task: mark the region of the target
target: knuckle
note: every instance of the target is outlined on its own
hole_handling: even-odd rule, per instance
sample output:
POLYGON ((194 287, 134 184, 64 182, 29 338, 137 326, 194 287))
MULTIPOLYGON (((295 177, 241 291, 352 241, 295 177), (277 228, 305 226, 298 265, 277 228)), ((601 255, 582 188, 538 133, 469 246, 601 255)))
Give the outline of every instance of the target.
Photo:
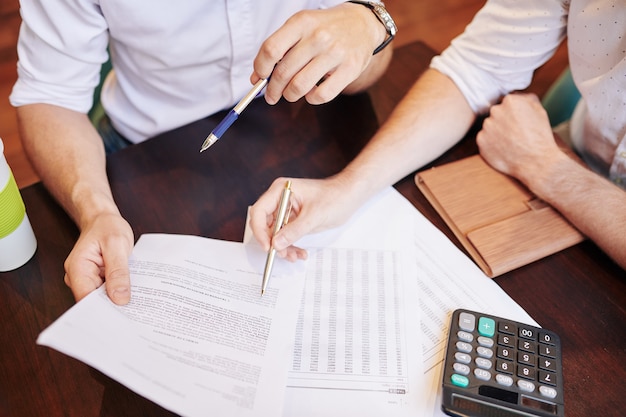
POLYGON ((282 189, 284 186, 286 179, 285 177, 279 177, 275 179, 272 184, 273 187, 279 187, 282 189))
POLYGON ((287 20, 286 24, 293 25, 300 28, 307 28, 312 26, 318 23, 318 20, 314 17, 315 13, 311 10, 301 10, 294 14, 287 20))
POLYGON ((301 77, 297 76, 290 82, 288 89, 285 93, 285 98, 291 101, 294 101, 305 95, 308 91, 308 82, 301 77))
POLYGON ((481 131, 477 133, 476 138, 476 142, 479 147, 482 145, 484 138, 484 134, 482 130, 481 131))
POLYGON ((127 277, 128 275, 128 271, 123 267, 119 266, 115 266, 107 270, 107 278, 110 279, 116 280, 117 279, 123 279, 127 277))
MULTIPOLYGON (((315 46, 321 47, 331 46, 334 42, 334 37, 330 31, 324 27, 319 27, 314 30, 312 34, 312 39, 315 46)), ((335 49, 331 48, 331 52, 335 49)))
POLYGON ((319 104, 326 103, 332 100, 336 96, 329 89, 323 88, 318 88, 306 96, 306 99, 309 104, 319 104))
POLYGON ((285 80, 288 78, 288 74, 289 70, 285 64, 279 61, 277 65, 274 68, 272 74, 272 81, 283 83, 285 83, 285 80))
POLYGON ((277 51, 280 46, 279 41, 274 37, 269 37, 261 46, 259 51, 259 55, 264 58, 271 61, 275 60, 275 51, 277 51))

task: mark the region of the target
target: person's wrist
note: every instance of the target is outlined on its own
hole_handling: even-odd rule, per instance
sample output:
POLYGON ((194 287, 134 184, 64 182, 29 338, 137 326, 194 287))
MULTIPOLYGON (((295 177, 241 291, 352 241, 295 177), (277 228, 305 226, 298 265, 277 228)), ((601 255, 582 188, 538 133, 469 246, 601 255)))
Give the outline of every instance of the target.
POLYGON ((559 148, 554 151, 539 158, 535 158, 534 163, 530 162, 516 167, 514 175, 529 189, 539 197, 543 198, 553 194, 555 185, 558 188, 563 187, 559 178, 567 178, 568 173, 574 168, 571 164, 577 163, 559 148))
POLYGON ((397 32, 397 27, 393 19, 386 9, 384 3, 375 1, 349 0, 346 3, 354 4, 355 6, 359 6, 363 9, 368 12, 371 17, 373 17, 377 27, 377 33, 382 36, 377 38, 381 41, 375 45, 373 52, 373 56, 389 45, 389 44, 394 38, 397 32))
POLYGON ((72 202, 73 208, 69 208, 71 214, 80 230, 82 230, 94 222, 96 218, 105 215, 113 215, 120 216, 120 212, 111 195, 106 192, 100 192, 86 189, 80 186, 76 186, 72 194, 72 202))
POLYGON ((349 165, 342 170, 342 171, 331 178, 332 182, 331 185, 342 198, 344 201, 348 201, 352 204, 354 208, 358 207, 368 200, 372 194, 375 194, 376 186, 372 186, 372 178, 368 178, 360 169, 349 165))

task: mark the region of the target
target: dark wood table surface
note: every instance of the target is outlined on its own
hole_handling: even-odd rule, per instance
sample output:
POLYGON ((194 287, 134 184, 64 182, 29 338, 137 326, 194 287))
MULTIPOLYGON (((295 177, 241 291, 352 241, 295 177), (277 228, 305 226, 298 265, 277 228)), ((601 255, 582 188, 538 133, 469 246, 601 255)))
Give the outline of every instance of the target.
MULTIPOLYGON (((242 240, 247 207, 279 176, 323 177, 336 173, 360 150, 410 85, 427 66, 434 51, 419 42, 397 49, 389 72, 366 94, 340 97, 331 103, 320 106, 282 102, 270 108, 262 99, 254 102, 218 143, 200 155, 199 148, 206 135, 221 119, 223 113, 196 122, 117 153, 108 159, 108 168, 113 191, 122 213, 132 225, 136 236, 151 232, 190 234, 235 241, 242 240)), ((172 414, 82 363, 48 348, 35 345, 38 334, 75 303, 63 280, 63 263, 78 236, 77 228, 40 183, 21 190, 38 243, 37 253, 26 265, 14 271, 0 274, 0 416, 111 416, 140 415, 161 416, 172 414)), ((543 326, 560 334, 562 340, 566 414, 571 417, 626 416, 626 272, 615 265, 593 244, 587 241, 547 258, 499 277, 495 281, 543 326)), ((397 189, 461 248, 459 243, 414 185, 411 174, 395 185, 397 189)), ((472 133, 432 165, 477 153, 472 133)))

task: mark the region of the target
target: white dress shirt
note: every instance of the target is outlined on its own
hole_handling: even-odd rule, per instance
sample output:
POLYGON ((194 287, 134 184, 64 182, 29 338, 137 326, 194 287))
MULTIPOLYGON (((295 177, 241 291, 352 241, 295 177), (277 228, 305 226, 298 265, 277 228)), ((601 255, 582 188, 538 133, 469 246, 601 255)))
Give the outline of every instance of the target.
POLYGON ((18 45, 18 79, 10 97, 11 105, 18 106, 33 103, 49 103, 85 113, 91 109, 94 89, 98 84, 101 64, 107 60, 107 47, 109 47, 114 70, 107 79, 102 89, 102 103, 116 130, 134 143, 202 118, 233 105, 252 87, 249 78, 253 70, 253 60, 262 42, 298 10, 325 8, 339 4, 344 0, 187 0, 180 2, 168 0, 21 0, 22 23, 18 45))
POLYGON ((626 2, 621 0, 489 0, 468 27, 440 56, 433 59, 431 66, 449 76, 461 90, 476 113, 484 113, 505 94, 526 88, 530 84, 534 71, 552 56, 561 42, 567 37, 570 70, 583 99, 572 125, 583 127, 573 132, 573 141, 577 150, 592 169, 626 189, 626 2))

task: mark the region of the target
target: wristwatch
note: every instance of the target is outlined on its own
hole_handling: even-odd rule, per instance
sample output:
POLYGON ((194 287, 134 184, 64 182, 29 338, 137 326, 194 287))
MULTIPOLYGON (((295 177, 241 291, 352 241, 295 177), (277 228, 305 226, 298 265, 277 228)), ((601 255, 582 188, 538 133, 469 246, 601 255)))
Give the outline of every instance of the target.
POLYGON ((384 26, 388 34, 386 39, 374 50, 373 54, 375 55, 388 45, 394 38, 397 32, 397 27, 394 21, 382 2, 355 0, 348 0, 348 2, 362 5, 369 8, 384 26))

